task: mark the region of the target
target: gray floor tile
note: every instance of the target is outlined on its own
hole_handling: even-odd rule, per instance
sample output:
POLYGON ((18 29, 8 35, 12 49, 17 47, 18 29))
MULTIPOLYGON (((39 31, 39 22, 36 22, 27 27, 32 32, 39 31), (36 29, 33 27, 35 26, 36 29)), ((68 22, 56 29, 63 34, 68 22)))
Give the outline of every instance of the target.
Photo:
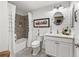
POLYGON ((31 52, 32 50, 32 48, 26 48, 22 50, 15 54, 15 57, 47 57, 44 50, 43 48, 42 51, 36 56, 32 56, 31 52))

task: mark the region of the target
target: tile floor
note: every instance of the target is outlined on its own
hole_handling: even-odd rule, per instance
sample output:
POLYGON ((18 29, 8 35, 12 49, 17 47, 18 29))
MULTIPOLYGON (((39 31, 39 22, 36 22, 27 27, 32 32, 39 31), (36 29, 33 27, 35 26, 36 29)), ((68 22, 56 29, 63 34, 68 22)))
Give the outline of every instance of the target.
POLYGON ((36 56, 32 56, 31 52, 32 50, 32 48, 26 48, 22 50, 15 54, 15 57, 47 57, 44 51, 44 49, 42 49, 42 51, 36 56))

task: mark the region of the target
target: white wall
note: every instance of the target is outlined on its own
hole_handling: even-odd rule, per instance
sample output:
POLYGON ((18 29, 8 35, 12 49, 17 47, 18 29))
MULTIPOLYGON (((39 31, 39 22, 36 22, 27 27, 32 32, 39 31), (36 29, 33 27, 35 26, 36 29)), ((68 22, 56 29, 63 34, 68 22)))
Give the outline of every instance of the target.
POLYGON ((8 21, 9 23, 8 18, 8 6, 7 8, 8 4, 7 1, 0 1, 0 52, 6 50, 8 50, 8 21))
MULTIPOLYGON (((78 27, 79 23, 79 19, 78 21, 79 17, 78 16, 79 16, 78 12, 79 14, 79 11, 78 11, 76 16, 78 17, 76 18, 77 20, 77 22, 74 21, 74 28, 75 38, 76 40, 75 41, 76 45, 78 43, 79 45, 79 30, 78 32, 79 28, 79 25, 78 27)), ((75 10, 78 10, 79 8, 79 3, 74 2, 76 3, 74 3, 75 6, 75 10)))
MULTIPOLYGON (((77 16, 76 20, 77 18, 77 22, 74 22, 74 31, 75 37, 74 35, 75 43, 75 44, 79 44, 79 2, 77 3, 78 2, 74 2, 75 8, 75 10, 78 10, 76 17, 77 16)), ((78 57, 79 57, 79 47, 75 48, 75 56, 78 57)))
POLYGON ((15 39, 16 41, 15 34, 15 18, 16 6, 12 4, 8 3, 8 12, 9 10, 8 14, 9 13, 8 17, 9 15, 8 21, 9 21, 8 25, 9 25, 8 29, 10 30, 8 32, 9 36, 9 48, 11 56, 13 56, 15 51, 15 39))
POLYGON ((29 13, 24 12, 23 10, 17 9, 16 10, 16 14, 23 15, 21 16, 25 16, 29 13))
MULTIPOLYGON (((59 32, 61 32, 63 30, 61 29, 67 26, 71 27, 69 26, 71 26, 72 12, 72 7, 68 7, 63 9, 58 10, 63 13, 62 14, 64 15, 64 20, 62 24, 58 26, 54 25, 53 22, 53 16, 56 11, 59 11, 56 9, 52 9, 51 6, 47 6, 49 7, 42 8, 34 11, 32 11, 32 21, 35 19, 46 18, 50 18, 50 26, 51 24, 52 25, 52 32, 55 33, 56 33, 58 28, 59 32), (52 20, 52 24, 51 23, 51 19, 52 20)), ((45 36, 43 35, 47 33, 50 32, 50 27, 48 28, 40 28, 40 35, 43 36, 45 36)), ((33 27, 32 30, 33 34, 32 37, 32 41, 36 39, 38 31, 38 29, 33 27)), ((32 24, 33 24, 33 22, 31 22, 32 24)), ((29 24, 29 26, 30 26, 30 25, 29 24)), ((33 26, 33 25, 32 25, 32 26, 33 26)))
MULTIPOLYGON (((47 8, 41 8, 43 9, 36 10, 32 12, 33 16, 33 20, 32 21, 35 19, 46 18, 50 18, 49 12, 50 12, 51 8, 49 7, 45 7, 47 8)), ((50 27, 48 28, 40 28, 40 34, 41 36, 50 31, 50 27)), ((37 36, 38 30, 38 28, 34 28, 33 26, 33 40, 35 40, 37 36)), ((50 20, 51 20, 52 19, 50 19, 50 20)))
POLYGON ((33 34, 33 28, 32 17, 32 13, 30 12, 28 12, 28 16, 29 26, 28 39, 27 43, 27 47, 31 47, 31 45, 33 37, 32 34, 33 36, 32 32, 33 34))
MULTIPOLYGON (((62 12, 63 16, 64 16, 64 20, 62 24, 58 26, 54 25, 53 21, 52 22, 52 32, 55 33, 57 32, 57 28, 59 31, 63 30, 61 29, 67 26, 70 26, 71 22, 70 24, 72 16, 70 13, 72 13, 72 9, 71 11, 70 7, 67 8, 61 9, 59 11, 62 12)), ((54 9, 50 11, 50 10, 49 6, 48 8, 44 8, 36 11, 34 12, 33 13, 33 21, 35 19, 46 18, 50 18, 50 20, 53 20, 53 18, 54 13, 59 10, 55 9, 54 9)), ((43 35, 48 32, 50 32, 50 28, 40 28, 40 34, 43 35)), ((36 30, 37 32, 37 28, 33 28, 33 32, 34 34, 35 32, 34 37, 36 33, 37 34, 36 30)), ((50 23, 51 23, 51 22, 50 21, 50 23)))

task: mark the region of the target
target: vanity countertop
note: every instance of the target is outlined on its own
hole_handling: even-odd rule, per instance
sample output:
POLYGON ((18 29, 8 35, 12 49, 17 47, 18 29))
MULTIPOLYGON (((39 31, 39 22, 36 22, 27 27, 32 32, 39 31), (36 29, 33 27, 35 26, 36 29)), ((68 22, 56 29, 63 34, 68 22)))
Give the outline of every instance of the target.
POLYGON ((57 34, 50 33, 46 33, 45 36, 57 37, 59 37, 63 38, 61 37, 66 38, 71 38, 71 39, 75 37, 73 35, 69 35, 57 34))

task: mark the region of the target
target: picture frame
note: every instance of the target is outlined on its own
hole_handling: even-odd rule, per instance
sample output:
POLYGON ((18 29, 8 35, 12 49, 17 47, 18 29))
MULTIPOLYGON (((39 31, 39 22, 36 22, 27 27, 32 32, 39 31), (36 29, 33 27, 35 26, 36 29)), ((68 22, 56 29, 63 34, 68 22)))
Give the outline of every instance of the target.
POLYGON ((46 28, 50 27, 50 18, 44 18, 40 19, 35 19, 33 22, 33 26, 36 28, 46 28))

